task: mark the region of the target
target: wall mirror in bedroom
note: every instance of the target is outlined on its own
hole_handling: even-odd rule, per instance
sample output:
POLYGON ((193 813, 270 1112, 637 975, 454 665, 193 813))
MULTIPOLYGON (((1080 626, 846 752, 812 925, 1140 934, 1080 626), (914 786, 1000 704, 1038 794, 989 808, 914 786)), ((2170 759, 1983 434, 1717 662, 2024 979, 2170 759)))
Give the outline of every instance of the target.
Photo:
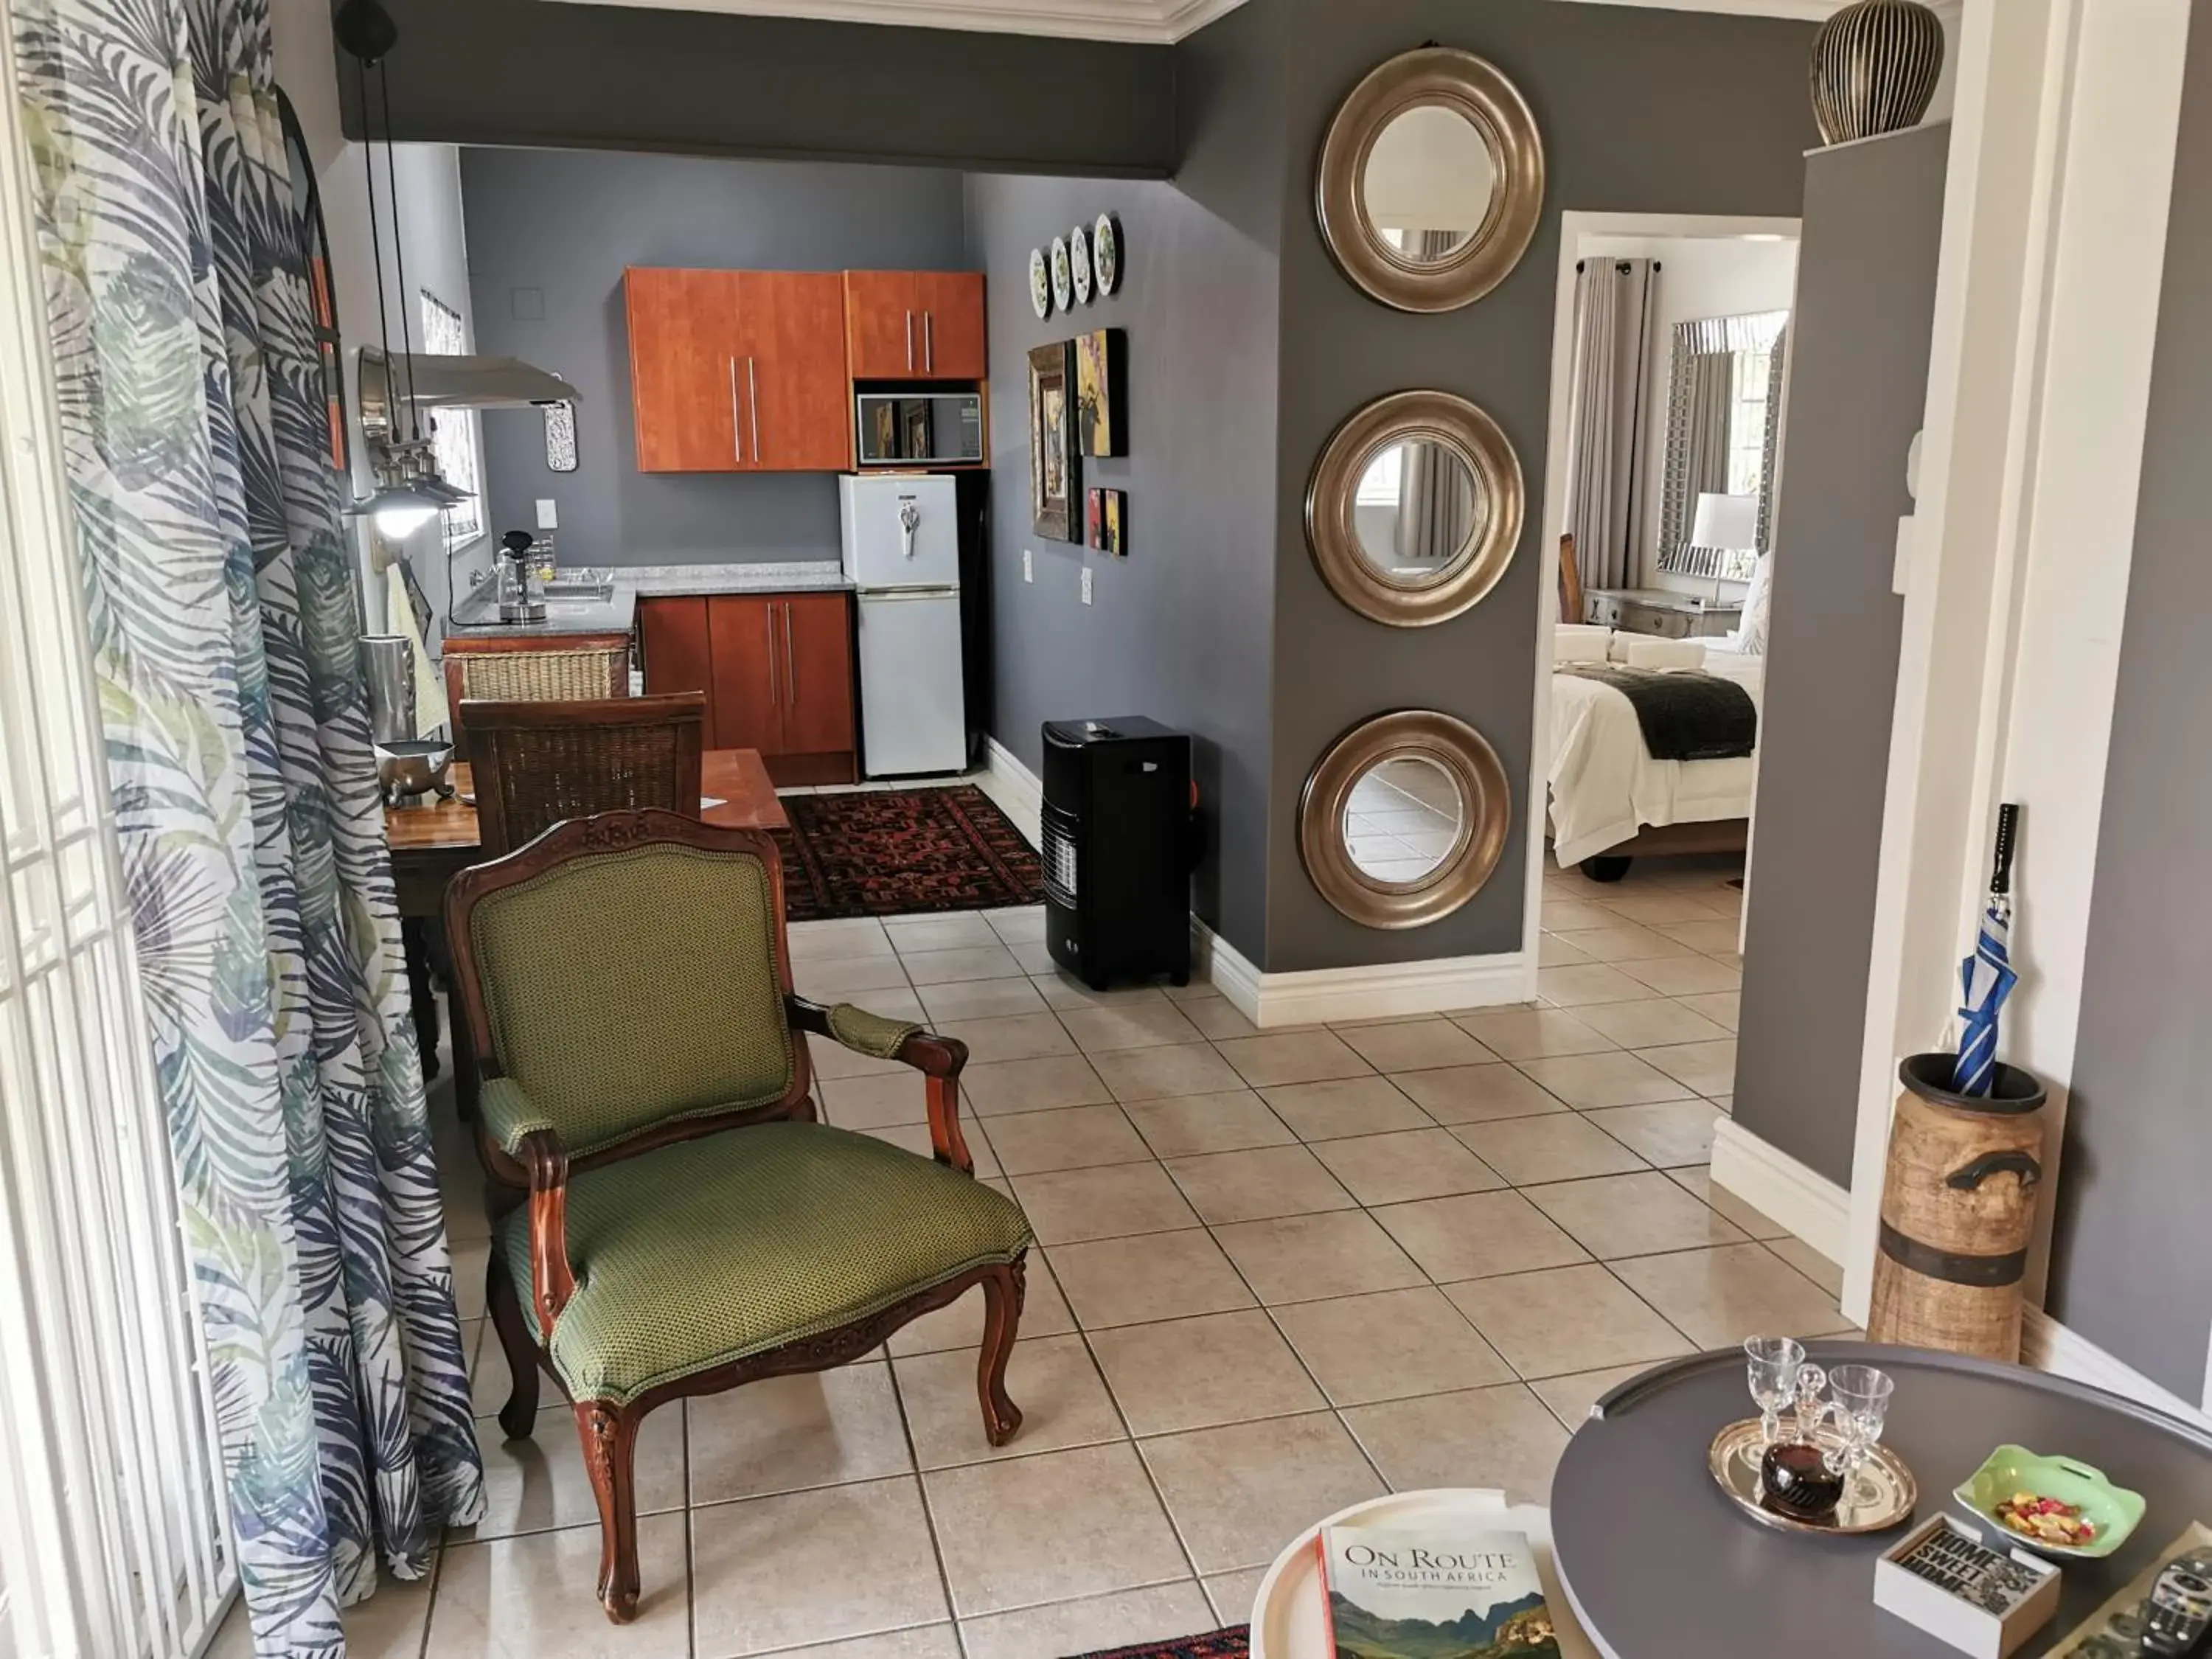
POLYGON ((1510 790, 1501 763, 1487 741, 1470 726, 1440 712, 1415 710, 1394 713, 1364 722, 1332 744, 1309 778, 1301 804, 1299 846, 1316 889, 1340 913, 1364 926, 1382 929, 1410 928, 1434 922, 1463 908, 1481 890, 1497 867, 1512 819, 1510 790))
POLYGON ((1407 392, 1381 398, 1358 411, 1334 433, 1316 464, 1307 497, 1307 538, 1317 568, 1340 600, 1373 620, 1394 626, 1421 627, 1448 620, 1476 605, 1493 589, 1514 559, 1523 526, 1526 491, 1517 456, 1497 423, 1471 402, 1437 392, 1407 392))
POLYGON ((1686 321, 1673 329, 1665 472, 1662 483, 1657 568, 1670 574, 1730 581, 1749 581, 1770 543, 1790 313, 1771 311, 1686 321))
POLYGON ((1545 180, 1544 151, 1534 117, 1512 81, 1487 61, 1465 51, 1432 46, 1392 58, 1371 71, 1346 97, 1331 122, 1320 157, 1316 206, 1323 238, 1345 275, 1370 296, 1400 310, 1428 313, 1454 310, 1477 301, 1503 280, 1525 254, 1541 214, 1545 180))

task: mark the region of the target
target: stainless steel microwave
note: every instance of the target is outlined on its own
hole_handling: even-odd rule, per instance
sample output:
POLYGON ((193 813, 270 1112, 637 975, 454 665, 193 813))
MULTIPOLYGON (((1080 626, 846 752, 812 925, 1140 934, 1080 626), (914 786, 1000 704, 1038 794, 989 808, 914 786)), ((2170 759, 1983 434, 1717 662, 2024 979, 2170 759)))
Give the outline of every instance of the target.
POLYGON ((907 467, 981 464, 986 458, 982 397, 975 392, 919 394, 861 392, 857 398, 858 451, 860 467, 907 467))

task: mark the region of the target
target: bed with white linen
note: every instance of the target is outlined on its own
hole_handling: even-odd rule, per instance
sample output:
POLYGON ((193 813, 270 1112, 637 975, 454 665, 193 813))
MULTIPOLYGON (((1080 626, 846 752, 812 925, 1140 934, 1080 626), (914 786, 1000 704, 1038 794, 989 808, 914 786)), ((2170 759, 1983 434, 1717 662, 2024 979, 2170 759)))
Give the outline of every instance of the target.
MULTIPOLYGON (((1550 823, 1557 861, 1567 867, 1599 857, 1625 858, 1642 853, 1738 850, 1744 845, 1753 791, 1755 757, 1687 761, 1654 760, 1648 751, 1635 709, 1622 691, 1569 672, 1554 672, 1551 708, 1550 823)), ((1757 707, 1761 702, 1765 657, 1741 653, 1719 640, 1702 641, 1704 670, 1742 684, 1757 707)), ((1560 671, 1577 655, 1591 661, 1589 630, 1562 629, 1559 647, 1560 671)))

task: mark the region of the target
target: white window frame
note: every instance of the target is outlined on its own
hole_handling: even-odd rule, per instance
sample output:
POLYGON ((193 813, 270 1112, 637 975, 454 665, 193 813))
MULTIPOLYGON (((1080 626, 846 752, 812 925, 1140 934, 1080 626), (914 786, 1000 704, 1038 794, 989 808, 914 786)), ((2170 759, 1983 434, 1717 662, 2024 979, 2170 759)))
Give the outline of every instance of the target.
MULTIPOLYGON (((448 551, 456 550, 483 536, 486 525, 481 416, 477 410, 432 410, 426 412, 441 474, 447 483, 470 492, 470 499, 454 506, 441 516, 442 534, 448 551)), ((424 355, 467 355, 471 350, 466 317, 427 287, 418 290, 424 355)))

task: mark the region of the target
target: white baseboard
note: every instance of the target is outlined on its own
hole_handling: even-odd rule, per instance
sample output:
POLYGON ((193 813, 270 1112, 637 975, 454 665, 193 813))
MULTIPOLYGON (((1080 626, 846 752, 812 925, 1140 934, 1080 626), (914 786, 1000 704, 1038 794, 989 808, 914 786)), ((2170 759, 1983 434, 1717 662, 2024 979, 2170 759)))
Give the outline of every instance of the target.
POLYGON ((1033 848, 1041 846, 1042 783, 1038 776, 1011 750, 994 737, 985 737, 984 768, 974 776, 974 781, 1008 817, 1033 848))
POLYGON ((1833 1261, 1844 1261, 1849 1251, 1850 1191, 1747 1131, 1731 1118, 1722 1120, 1716 1131, 1711 1171, 1711 1182, 1752 1206, 1833 1261))
POLYGON ((1194 916, 1194 964, 1247 1018, 1263 1029, 1503 1006, 1530 1000, 1534 997, 1533 965, 1525 952, 1298 972, 1264 973, 1194 916))
POLYGON ((2023 1319, 2021 1362, 2031 1367, 2100 1388, 2203 1427, 2212 1428, 2212 1417, 2057 1322, 2039 1309, 2029 1305, 2023 1319))

